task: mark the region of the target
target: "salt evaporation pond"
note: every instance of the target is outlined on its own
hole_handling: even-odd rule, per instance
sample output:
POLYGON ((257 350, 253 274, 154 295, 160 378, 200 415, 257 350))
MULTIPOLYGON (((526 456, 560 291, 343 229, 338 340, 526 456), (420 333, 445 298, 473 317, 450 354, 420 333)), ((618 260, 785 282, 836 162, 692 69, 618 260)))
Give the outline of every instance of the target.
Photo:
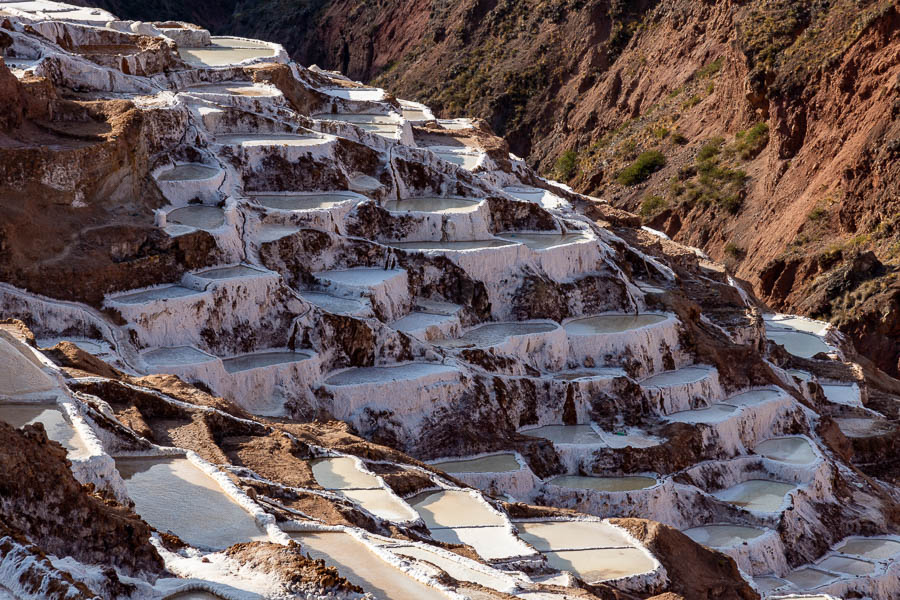
POLYGON ((221 280, 248 277, 257 277, 266 275, 270 275, 270 273, 244 265, 237 265, 235 266, 223 267, 215 268, 195 273, 197 277, 210 280, 221 280))
POLYGON ((878 419, 869 418, 839 417, 834 419, 842 433, 846 436, 852 438, 860 438, 884 435, 891 432, 893 429, 889 423, 878 419))
POLYGON ((257 203, 268 208, 293 211, 326 210, 359 198, 354 195, 336 192, 337 193, 295 194, 253 194, 252 199, 257 203))
POLYGON ((526 233, 504 232, 497 234, 498 236, 524 245, 533 250, 545 250, 561 246, 588 241, 592 238, 586 232, 572 232, 563 234, 559 233, 526 233))
POLYGON ((839 577, 810 567, 805 567, 791 572, 783 578, 792 583, 800 589, 805 590, 813 589, 835 581, 839 577))
POLYGON ((829 402, 850 406, 862 406, 858 387, 854 385, 828 384, 821 384, 824 393, 829 402))
POLYGON ((508 585, 507 581, 499 577, 469 567, 456 560, 418 546, 406 546, 404 547, 392 547, 391 552, 405 557, 427 562, 436 566, 458 581, 472 582, 487 587, 495 589, 502 589, 508 585))
POLYGON ((415 379, 423 376, 436 374, 455 375, 459 371, 453 367, 434 363, 411 363, 413 364, 385 367, 374 367, 352 368, 335 374, 326 379, 325 384, 334 386, 367 384, 372 383, 387 383, 397 381, 415 379))
POLYGON ((474 210, 480 205, 481 201, 476 199, 452 197, 427 196, 388 201, 384 203, 384 208, 391 212, 417 212, 443 214, 448 214, 470 212, 474 210))
POLYGON ((794 464, 808 464, 813 462, 818 458, 809 442, 805 438, 798 436, 790 436, 788 437, 774 438, 761 442, 754 447, 754 452, 767 458, 778 461, 794 464))
POLYGON ((547 425, 541 427, 519 432, 525 435, 547 439, 551 441, 555 444, 580 444, 584 445, 599 444, 603 444, 603 439, 596 432, 591 425, 547 425))
POLYGON ((334 284, 361 287, 371 287, 380 285, 393 278, 401 275, 405 272, 400 269, 388 269, 368 267, 355 267, 347 269, 335 270, 313 273, 315 277, 334 284))
POLYGON ((523 321, 518 322, 488 323, 477 327, 468 331, 458 338, 434 341, 435 345, 446 347, 488 347, 500 344, 511 337, 553 332, 558 327, 555 323, 547 322, 531 322, 523 321))
POLYGON ((162 300, 175 299, 202 293, 193 289, 177 285, 172 285, 129 294, 112 298, 111 301, 118 304, 125 304, 127 305, 140 304, 162 300))
POLYGON ((89 454, 86 446, 77 432, 65 418, 62 412, 56 405, 33 403, 1 403, 0 408, 0 421, 4 421, 15 428, 20 428, 26 425, 31 425, 39 422, 43 425, 49 439, 60 443, 68 452, 73 457, 85 456, 89 454))
POLYGON ((303 361, 312 357, 311 353, 300 351, 292 352, 278 351, 276 352, 264 352, 254 353, 223 359, 223 366, 228 373, 234 373, 277 365, 303 361))
POLYGON ((785 500, 785 496, 796 488, 794 484, 762 479, 751 479, 726 489, 715 492, 712 495, 724 501, 749 510, 765 512, 776 512, 780 510, 785 500))
POLYGON ((191 66, 208 66, 213 67, 234 64, 245 60, 261 58, 270 58, 275 56, 275 50, 270 46, 261 42, 229 37, 212 37, 210 46, 198 47, 180 47, 178 51, 181 58, 191 66))
POLYGON ((686 367, 676 370, 663 372, 643 380, 640 383, 642 387, 663 387, 693 383, 700 381, 709 376, 710 370, 706 368, 696 367, 686 367))
POLYGON ((225 221, 224 211, 219 207, 199 205, 194 205, 176 209, 168 213, 166 217, 168 222, 190 226, 200 229, 207 230, 215 229, 224 225, 225 221))
POLYGON ((193 86, 188 88, 188 92, 215 94, 234 95, 253 97, 268 97, 280 95, 280 92, 277 88, 249 83, 233 82, 225 84, 208 84, 193 86))
POLYGON ((796 356, 804 358, 811 358, 821 352, 827 353, 834 350, 829 346, 816 335, 797 331, 789 331, 771 330, 766 333, 766 337, 775 343, 784 346, 787 352, 796 356))
POLYGON ((323 488, 331 490, 357 503, 370 512, 384 519, 395 521, 403 521, 414 520, 417 516, 412 509, 382 486, 377 477, 370 473, 361 470, 353 457, 330 457, 312 461, 311 466, 315 479, 323 488))
POLYGON ((250 147, 271 146, 308 146, 317 145, 323 142, 324 138, 315 135, 293 134, 235 134, 233 135, 224 135, 216 137, 216 142, 223 145, 250 147))
POLYGON ((437 492, 426 492, 410 498, 409 502, 426 524, 434 539, 446 543, 471 545, 482 558, 490 560, 522 555, 529 551, 507 529, 505 519, 499 514, 489 509, 487 505, 468 492, 459 490, 445 490, 437 492))
POLYGON ((362 471, 358 468, 356 459, 349 457, 330 457, 311 461, 311 466, 315 480, 325 489, 378 488, 382 485, 373 474, 362 471))
POLYGON ((177 166, 160 174, 156 179, 159 181, 193 181, 210 179, 219 174, 220 169, 211 167, 198 163, 190 163, 177 166))
POLYGON ((655 486, 658 482, 656 478, 641 476, 606 477, 596 477, 572 475, 564 475, 552 479, 547 482, 555 486, 577 489, 589 489, 606 492, 623 492, 640 490, 655 486))
POLYGON ((873 573, 875 569, 875 564, 868 561, 842 556, 832 555, 827 557, 816 565, 821 568, 830 571, 856 576, 869 575, 873 573))
POLYGON ((291 533, 290 536, 301 545, 302 552, 336 567, 341 575, 373 595, 379 600, 447 600, 447 596, 436 590, 418 582, 379 557, 365 544, 342 532, 311 532, 307 533, 291 533))
POLYGON ((696 542, 714 548, 726 548, 735 546, 763 535, 765 530, 753 527, 725 524, 715 524, 696 527, 685 530, 682 532, 696 542))
POLYGON ((186 592, 181 592, 171 596, 167 596, 164 600, 223 600, 221 597, 211 593, 203 591, 188 591, 186 592))
POLYGON ((481 155, 477 153, 467 152, 460 152, 436 151, 435 154, 439 156, 442 160, 455 164, 467 170, 473 170, 479 163, 481 155))
POLYGON ((491 239, 487 240, 481 240, 431 241, 409 242, 391 242, 387 244, 392 247, 409 251, 445 251, 452 252, 490 249, 515 245, 515 242, 497 239, 491 239))
POLYGON ((726 403, 736 407, 749 406, 759 404, 773 400, 783 396, 783 392, 770 389, 759 389, 744 392, 731 396, 727 399, 726 403))
POLYGON ((102 354, 107 351, 102 344, 98 341, 81 338, 43 338, 36 341, 40 348, 51 348, 64 341, 74 344, 79 348, 91 354, 102 354))
POLYGON ((608 523, 592 521, 543 521, 541 522, 517 522, 516 526, 519 531, 519 537, 542 552, 558 550, 615 547, 626 547, 634 545, 622 530, 608 523))
POLYGON ((758 589, 762 594, 772 591, 785 586, 788 582, 777 577, 771 576, 759 576, 752 579, 758 589))
POLYGON ((637 329, 662 322, 669 318, 665 315, 653 314, 642 314, 638 315, 628 314, 608 314, 571 320, 563 325, 569 335, 590 335, 618 333, 637 329))
POLYGON ((838 552, 860 556, 875 560, 883 560, 900 554, 900 542, 888 539, 859 539, 849 541, 837 548, 838 552))
POLYGON ((544 552, 549 564, 559 570, 572 572, 587 583, 596 583, 612 579, 616 579, 653 571, 656 566, 653 560, 641 549, 632 547, 625 548, 610 548, 556 551, 544 552))
POLYGON ((382 114, 348 113, 320 113, 311 116, 315 119, 320 120, 328 120, 344 122, 355 124, 369 124, 390 125, 397 126, 399 124, 395 116, 382 114))
POLYGON ((627 376, 624 370, 616 367, 608 368, 582 369, 577 369, 557 372, 553 374, 553 378, 568 381, 574 381, 582 379, 601 378, 608 378, 623 377, 627 376))
POLYGON ((384 92, 381 88, 359 87, 335 87, 322 90, 329 95, 349 100, 358 101, 363 101, 376 102, 381 101, 384 97, 384 92))
POLYGON ((451 527, 470 527, 501 526, 505 525, 505 521, 501 515, 489 509, 486 503, 478 499, 469 492, 460 490, 446 490, 434 492, 426 492, 410 498, 409 502, 422 518, 429 529, 437 529, 451 527))
POLYGON ((218 360, 213 356, 205 353, 193 347, 187 346, 179 346, 177 347, 163 347, 145 353, 141 356, 147 364, 158 368, 162 367, 181 366, 191 364, 198 364, 218 360))
POLYGON ((427 120, 433 118, 426 114, 424 110, 420 109, 410 108, 402 108, 401 114, 403 118, 409 121, 415 122, 419 122, 427 120))
POLYGON ((733 416, 738 408, 727 404, 719 403, 706 408, 695 409, 673 413, 665 417, 668 421, 695 424, 709 424, 721 422, 733 416))
POLYGON ((501 453, 472 459, 432 463, 432 466, 448 474, 471 473, 487 473, 510 472, 517 471, 522 468, 513 453, 501 453))
POLYGON ((806 371, 801 370, 797 369, 788 369, 787 372, 794 377, 807 382, 812 380, 812 374, 806 371))
POLYGON ((795 316, 781 315, 775 315, 773 316, 765 316, 764 320, 767 330, 774 330, 783 329, 799 331, 810 333, 820 336, 824 335, 829 327, 828 323, 816 321, 795 316))
POLYGON ((220 550, 240 542, 255 541, 268 541, 268 536, 257 525, 254 518, 229 497, 213 479, 184 458, 117 458, 116 465, 124 481, 129 496, 135 503, 135 511, 148 523, 162 532, 170 531, 186 542, 196 547, 220 550))
POLYGON ((9 396, 16 396, 50 391, 56 388, 56 384, 53 379, 28 357, 18 350, 16 346, 0 335, 0 364, 4 364, 4 368, 0 370, 0 395, 9 396))

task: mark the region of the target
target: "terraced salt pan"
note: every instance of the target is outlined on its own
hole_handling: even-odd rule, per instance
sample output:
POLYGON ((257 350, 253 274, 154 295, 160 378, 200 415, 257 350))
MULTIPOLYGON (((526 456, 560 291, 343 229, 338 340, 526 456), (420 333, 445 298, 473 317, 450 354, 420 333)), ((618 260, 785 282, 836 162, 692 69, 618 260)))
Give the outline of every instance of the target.
POLYGON ((893 428, 889 423, 877 419, 867 418, 839 417, 834 419, 845 436, 852 438, 860 438, 877 436, 886 434, 891 432, 893 428))
POLYGON ((384 90, 379 88, 357 87, 336 87, 334 88, 323 88, 322 91, 329 95, 347 100, 366 102, 377 102, 384 99, 384 90))
POLYGON ((190 65, 202 67, 204 66, 213 67, 235 64, 251 59, 264 58, 273 58, 277 55, 275 49, 265 43, 236 38, 222 37, 212 37, 210 46, 196 48, 182 47, 178 50, 180 57, 190 65))
POLYGON ((433 241, 399 242, 391 242, 387 244, 391 247, 409 251, 429 251, 452 252, 459 252, 490 249, 513 246, 517 243, 504 240, 496 239, 488 240, 475 240, 433 241))
POLYGON ((854 555, 874 560, 884 560, 900 554, 900 542, 895 540, 885 539, 870 538, 868 539, 857 539, 846 542, 836 549, 840 553, 854 555))
POLYGON ((765 315, 764 319, 767 330, 772 330, 785 329, 810 333, 819 336, 824 336, 829 327, 829 323, 790 315, 777 314, 775 315, 765 315))
POLYGON ((523 321, 521 322, 489 323, 477 327, 468 331, 460 337, 455 339, 435 341, 435 345, 451 348, 477 347, 482 348, 495 346, 501 344, 512 337, 531 335, 535 334, 548 333, 557 329, 558 325, 551 322, 533 322, 523 321))
POLYGON ((549 564, 557 569, 574 573, 583 580, 589 583, 594 583, 623 578, 653 571, 656 567, 655 562, 640 548, 611 548, 576 550, 544 552, 549 564))
POLYGON ((143 360, 149 365, 156 368, 161 368, 179 366, 200 364, 219 360, 216 357, 189 346, 179 346, 177 347, 165 347, 152 350, 142 354, 143 360))
POLYGON ((345 533, 335 532, 304 533, 290 533, 292 539, 300 543, 302 551, 315 559, 321 559, 330 565, 336 566, 341 575, 371 594, 379 600, 448 600, 446 595, 413 579, 379 557, 365 544, 345 533))
POLYGON ((211 167, 198 163, 180 164, 171 169, 162 172, 156 177, 157 181, 173 182, 188 181, 199 181, 212 179, 221 173, 221 169, 211 167))
POLYGON ((819 562, 816 566, 826 570, 853 576, 871 575, 875 570, 875 564, 871 562, 854 558, 832 555, 819 562))
POLYGON ((636 365, 635 376, 649 375, 671 367, 668 356, 675 360, 675 366, 686 364, 690 359, 680 348, 679 321, 672 315, 649 313, 643 314, 609 313, 569 320, 563 324, 569 339, 569 358, 580 364, 607 365, 619 366, 627 361, 636 365), (667 357, 665 349, 670 351, 667 357))
POLYGON ((51 348, 64 341, 72 343, 82 350, 91 354, 104 354, 108 352, 103 343, 98 341, 82 338, 60 337, 54 338, 42 338, 37 340, 39 348, 51 348))
POLYGON ((403 119, 413 122, 422 122, 433 119, 433 115, 430 114, 421 109, 407 108, 403 107, 401 113, 403 119))
POLYGON ((763 479, 753 479, 739 483, 732 487, 715 492, 711 495, 747 510, 763 512, 778 512, 784 504, 786 495, 797 487, 793 484, 763 479))
POLYGON ((548 480, 548 484, 556 486, 577 489, 590 489, 605 492, 625 492, 646 489, 657 485, 657 479, 651 477, 637 476, 611 477, 596 477, 572 475, 564 475, 548 480))
POLYGON ((540 188, 511 186, 503 188, 503 191, 520 200, 535 203, 547 209, 559 208, 568 205, 568 202, 546 190, 540 188))
POLYGON ((459 527, 436 529, 430 528, 432 537, 438 541, 450 544, 465 544, 473 547, 479 556, 486 560, 499 560, 519 556, 533 554, 533 552, 512 534, 506 527, 495 526, 493 527, 459 527))
POLYGON ((517 522, 516 526, 522 539, 542 552, 560 550, 599 548, 628 547, 634 546, 622 530, 606 522, 586 521, 544 521, 540 522, 517 522))
POLYGON ((809 590, 833 582, 839 577, 810 567, 805 567, 791 572, 783 578, 792 583, 802 590, 809 590))
POLYGON ((399 125, 396 115, 357 113, 321 113, 311 116, 315 119, 337 121, 357 124, 399 125))
POLYGON ((553 374, 553 378, 566 381, 576 381, 588 379, 608 379, 627 376, 624 370, 615 367, 611 368, 585 369, 576 369, 557 372, 553 374))
POLYGON ((50 391, 57 387, 57 383, 34 362, 3 336, 0 336, 0 365, 4 365, 0 372, 0 395, 13 397, 50 391))
POLYGON ((751 390, 730 396, 725 403, 738 407, 750 406, 770 401, 783 396, 783 392, 779 390, 769 389, 759 389, 755 390, 751 390))
POLYGON ((519 471, 522 467, 517 460, 515 454, 509 453, 500 453, 472 459, 453 461, 444 461, 431 463, 432 465, 440 470, 450 474, 467 473, 493 473, 519 471))
POLYGON ((305 194, 301 193, 281 194, 254 194, 250 197, 257 203, 265 207, 279 210, 298 211, 327 210, 351 201, 361 199, 361 196, 347 192, 320 192, 305 194))
POLYGON ((443 214, 450 214, 472 212, 478 208, 482 201, 474 199, 453 197, 423 196, 419 197, 388 201, 384 203, 384 208, 391 212, 417 212, 443 214))
POLYGON ((127 492, 135 504, 135 511, 148 523, 162 532, 170 531, 186 542, 196 547, 220 550, 237 543, 257 540, 268 541, 268 537, 257 525, 252 516, 226 495, 216 482, 184 458, 118 458, 115 464, 123 478, 127 492))
POLYGON ((402 421, 403 435, 415 440, 417 424, 430 412, 444 407, 463 390, 463 380, 461 372, 457 368, 436 363, 413 363, 399 366, 354 368, 336 373, 327 378, 324 383, 332 398, 329 409, 333 417, 353 422, 362 430, 369 426, 366 409, 394 411, 395 418, 402 421))
POLYGON ((305 291, 300 295, 304 300, 328 312, 344 315, 366 315, 371 313, 371 309, 366 303, 353 299, 339 297, 324 293, 305 291))
POLYGON ((788 437, 774 438, 761 442, 754 448, 754 452, 773 460, 794 464, 809 464, 813 462, 818 458, 810 443, 806 438, 799 436, 790 436, 788 437))
POLYGON ((829 402, 848 406, 863 407, 860 395, 860 391, 858 385, 821 384, 824 393, 829 402))
POLYGON ((375 475, 360 470, 357 465, 357 460, 351 457, 330 457, 311 461, 311 467, 316 480, 324 489, 380 488, 381 484, 375 475))
POLYGON ((718 403, 706 408, 694 409, 686 411, 675 412, 665 417, 668 421, 696 424, 708 424, 719 423, 733 416, 736 412, 737 408, 728 404, 718 403))
POLYGON ((281 95, 281 92, 273 86, 259 85, 247 82, 232 82, 220 84, 206 84, 189 87, 188 91, 201 94, 214 94, 235 95, 253 97, 272 97, 281 95))
POLYGON ((231 374, 278 365, 304 361, 313 357, 312 353, 301 351, 290 352, 280 351, 272 352, 257 352, 225 359, 222 360, 225 370, 231 374))
POLYGON ((120 296, 116 296, 109 299, 110 304, 135 305, 190 296, 202 294, 199 291, 179 285, 172 285, 120 296))
POLYGON ((555 233, 529 233, 503 232, 496 235, 502 238, 518 243, 522 244, 533 250, 541 251, 567 245, 588 242, 594 238, 585 232, 555 233))
POLYGON ((482 154, 474 152, 436 151, 432 151, 443 160, 452 163, 470 171, 475 169, 481 160, 482 154))
POLYGON ((640 385, 657 404, 661 414, 666 415, 689 410, 695 407, 714 403, 722 398, 724 392, 718 379, 718 373, 715 368, 703 366, 690 366, 663 372, 640 381, 640 385))
POLYGON ((458 581, 476 583, 489 588, 502 590, 510 585, 506 578, 468 567, 459 559, 451 558, 418 546, 406 546, 404 547, 392 547, 390 552, 409 558, 433 564, 458 581))
POLYGON ((567 334, 575 336, 586 336, 600 334, 620 333, 637 329, 663 322, 670 318, 666 315, 656 314, 606 314, 572 320, 564 324, 567 334))
POLYGON ((727 524, 717 524, 696 527, 684 530, 683 533, 696 542, 714 548, 728 548, 756 538, 764 534, 766 530, 758 528, 727 524))
POLYGON ((325 138, 313 135, 295 134, 236 134, 232 135, 221 135, 216 137, 216 142, 222 145, 248 147, 279 146, 297 146, 299 147, 319 145, 325 142, 325 138))
POLYGON ((216 229, 225 224, 225 213, 221 208, 212 206, 198 205, 194 205, 176 209, 168 213, 166 217, 167 222, 189 226, 208 231, 216 229))
MULTIPOLYGON (((55 404, 33 403, 0 403, 0 420, 5 422, 17 429, 27 425, 39 423, 43 425, 49 439, 58 442, 67 450, 70 457, 75 458, 88 456, 90 452, 81 437, 63 415, 62 411, 55 404)), ((4 363, 4 370, 8 365, 4 363)))
POLYGON ((753 578, 753 581, 760 593, 764 594, 766 593, 788 585, 788 582, 780 578, 772 576, 759 576, 753 578))
POLYGON ((834 350, 817 336, 812 334, 796 331, 789 331, 771 330, 766 333, 767 338, 776 343, 784 346, 787 352, 796 356, 804 358, 811 358, 821 352, 828 353, 834 350))
POLYGON ((265 271, 244 265, 235 265, 237 266, 219 267, 194 273, 193 275, 202 279, 211 280, 221 280, 242 278, 249 277, 273 276, 273 273, 265 271))
POLYGON ((604 444, 603 438, 595 431, 591 425, 548 425, 519 432, 528 436, 547 439, 551 441, 555 444, 600 445, 604 444))
POLYGON ((390 324, 391 328, 408 334, 419 339, 429 341, 459 335, 460 324, 459 317, 455 314, 441 314, 419 311, 415 311, 390 324))

